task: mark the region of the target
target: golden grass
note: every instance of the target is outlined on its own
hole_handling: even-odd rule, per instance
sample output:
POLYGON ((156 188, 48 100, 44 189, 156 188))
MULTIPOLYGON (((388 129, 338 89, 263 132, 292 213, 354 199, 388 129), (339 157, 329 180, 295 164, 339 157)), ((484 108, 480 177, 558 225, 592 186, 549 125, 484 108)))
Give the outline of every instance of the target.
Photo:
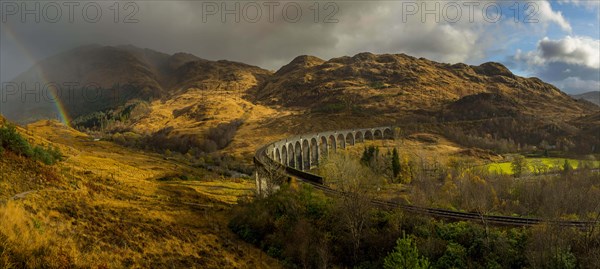
POLYGON ((428 136, 435 137, 438 141, 434 143, 423 142, 418 140, 412 139, 380 140, 367 140, 362 143, 357 143, 353 146, 349 146, 344 150, 357 157, 357 159, 361 157, 364 149, 370 146, 375 146, 379 148, 380 154, 386 154, 396 148, 399 152, 400 155, 406 155, 411 158, 420 159, 427 161, 436 161, 446 164, 449 159, 457 156, 461 156, 461 153, 465 148, 446 139, 440 136, 428 134, 428 136))
POLYGON ((0 207, 0 247, 0 268, 39 268, 43 267, 52 268, 64 268, 80 262, 80 254, 72 237, 69 235, 71 226, 67 223, 53 221, 56 217, 56 212, 50 212, 50 214, 33 214, 24 209, 23 205, 10 201, 0 207))
MULTIPOLYGON (((57 127, 53 124, 37 123, 29 126, 33 136, 43 136, 56 145, 65 150, 66 160, 56 165, 57 181, 31 185, 18 183, 32 173, 26 171, 18 178, 0 179, 0 187, 21 185, 0 196, 0 202, 8 200, 5 204, 0 206, 0 245, 0 267, 50 267, 121 268, 125 267, 144 268, 162 268, 166 267, 185 268, 276 268, 280 266, 277 261, 241 240, 227 228, 231 208, 238 200, 252 195, 254 186, 252 181, 223 179, 175 160, 165 160, 159 155, 128 149, 109 142, 101 141, 94 142, 90 137, 67 128, 57 127), (175 174, 190 175, 202 181, 158 181, 161 177, 175 174), (35 190, 17 201, 10 200, 14 193, 35 190)), ((31 170, 26 166, 15 167, 11 162, 0 163, 12 169, 11 178, 20 170, 31 170)))
POLYGON ((163 102, 159 100, 150 103, 150 113, 133 125, 134 131, 138 133, 155 132, 166 127, 173 127, 176 134, 191 134, 202 138, 209 129, 220 123, 243 119, 244 123, 239 129, 234 139, 223 152, 250 160, 250 158, 258 146, 280 138, 284 135, 279 132, 270 133, 273 131, 262 127, 273 120, 281 118, 293 113, 286 110, 280 110, 249 102, 241 97, 242 92, 227 91, 210 89, 203 90, 191 88, 174 98, 163 102), (174 112, 194 106, 205 118, 201 120, 182 115, 177 116, 174 112))

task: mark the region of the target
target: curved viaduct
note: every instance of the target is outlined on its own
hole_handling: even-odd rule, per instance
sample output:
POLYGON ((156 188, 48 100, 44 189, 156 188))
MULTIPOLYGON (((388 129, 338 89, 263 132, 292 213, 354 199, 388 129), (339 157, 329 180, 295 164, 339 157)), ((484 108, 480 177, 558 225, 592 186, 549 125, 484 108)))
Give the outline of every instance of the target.
POLYGON ((366 140, 383 139, 393 139, 393 132, 392 127, 378 127, 376 128, 369 128, 332 131, 301 135, 288 138, 274 142, 266 146, 265 151, 268 156, 273 160, 286 166, 305 171, 318 166, 319 160, 330 152, 334 152, 338 149, 344 149, 348 146, 363 142, 366 140))
MULTIPOLYGON (((378 127, 376 128, 369 128, 322 132, 291 137, 268 144, 258 149, 254 157, 254 162, 257 169, 255 173, 258 195, 263 196, 267 185, 268 177, 276 173, 288 177, 292 176, 331 196, 339 196, 344 194, 328 187, 323 184, 323 178, 307 171, 317 166, 322 157, 339 148, 343 149, 347 146, 373 139, 386 139, 394 137, 392 127, 378 127), (269 172, 267 167, 274 167, 273 171, 269 172)), ((508 216, 482 215, 477 213, 465 212, 417 206, 395 202, 376 199, 372 199, 370 204, 382 208, 399 208, 405 211, 427 216, 444 219, 477 221, 493 225, 522 226, 530 226, 542 223, 546 223, 554 225, 587 229, 600 225, 600 221, 577 221, 555 220, 544 220, 540 219, 508 216)))

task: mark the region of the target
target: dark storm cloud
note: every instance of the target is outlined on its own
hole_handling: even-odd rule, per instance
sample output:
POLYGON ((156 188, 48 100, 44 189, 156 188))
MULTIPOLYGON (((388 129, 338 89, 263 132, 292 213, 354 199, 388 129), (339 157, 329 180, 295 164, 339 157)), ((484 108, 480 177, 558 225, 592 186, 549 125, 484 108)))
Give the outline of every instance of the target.
POLYGON ((560 81, 566 79, 570 77, 576 77, 582 80, 600 80, 600 74, 598 70, 584 66, 576 65, 569 64, 561 62, 553 62, 546 65, 538 69, 537 74, 542 80, 549 81, 560 81))
MULTIPOLYGON (((11 79, 38 60, 80 46, 90 44, 113 45, 132 45, 168 53, 188 52, 209 60, 225 59, 243 62, 274 70, 287 63, 297 55, 308 54, 326 59, 368 51, 376 53, 405 53, 438 61, 477 63, 483 62, 491 49, 506 42, 503 38, 506 24, 485 22, 480 16, 472 18, 464 16, 457 21, 450 22, 443 15, 437 23, 431 15, 424 20, 420 12, 408 17, 403 3, 421 3, 414 1, 364 1, 336 2, 332 5, 315 1, 278 2, 218 1, 214 2, 186 1, 136 1, 134 6, 128 6, 123 2, 99 2, 97 7, 88 8, 88 14, 84 15, 84 6, 97 2, 78 2, 72 17, 63 9, 63 16, 54 22, 48 22, 54 17, 42 15, 38 24, 33 15, 26 15, 24 23, 18 12, 3 19, 0 36, 1 70, 1 80, 11 79), (233 14, 224 14, 223 9, 232 10, 237 9, 238 18, 233 14), (102 13, 98 19, 94 11, 98 6, 102 13), (115 14, 115 7, 121 12, 115 14)), ((40 4, 42 9, 48 2, 28 1, 29 5, 40 4)), ((550 17, 554 18, 556 14, 549 10, 550 17)), ((448 1, 439 1, 442 5, 448 1)))

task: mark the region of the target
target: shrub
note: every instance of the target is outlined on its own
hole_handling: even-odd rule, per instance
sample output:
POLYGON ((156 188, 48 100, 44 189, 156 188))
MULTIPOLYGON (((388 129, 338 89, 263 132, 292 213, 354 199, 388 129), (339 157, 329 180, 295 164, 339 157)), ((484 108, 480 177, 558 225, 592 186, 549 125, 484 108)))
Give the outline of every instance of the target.
POLYGON ((33 153, 30 145, 16 130, 15 125, 7 125, 0 128, 0 144, 5 148, 12 151, 17 154, 26 156, 30 157, 33 153))
POLYGON ((32 157, 35 159, 40 161, 48 165, 53 164, 53 159, 51 155, 41 147, 37 146, 35 147, 34 147, 32 151, 33 153, 32 157))
POLYGON ((559 250, 551 260, 551 262, 549 268, 564 269, 570 269, 577 268, 577 260, 574 254, 568 249, 564 250, 559 250))
POLYGON ((44 163, 44 164, 51 165, 57 162, 58 161, 62 160, 62 155, 59 149, 58 148, 49 146, 45 149, 39 146, 35 146, 32 151, 32 158, 36 160, 38 160, 44 163))
POLYGON ((19 155, 28 157, 42 162, 48 165, 52 165, 58 161, 62 160, 62 154, 58 148, 48 146, 45 148, 38 146, 33 147, 16 131, 16 127, 13 125, 8 125, 0 127, 0 154, 5 149, 9 150, 19 155))
POLYGON ((442 268, 466 268, 467 251, 462 245, 452 242, 447 245, 446 251, 443 256, 437 261, 437 266, 435 267, 442 268))
POLYGON ((429 268, 430 264, 427 258, 421 256, 412 237, 406 237, 404 234, 403 237, 397 240, 395 249, 384 259, 384 268, 389 269, 422 269, 429 268))
POLYGON ((385 83, 381 81, 376 81, 374 82, 373 82, 369 85, 374 89, 381 89, 386 87, 385 83))
POLYGON ((343 111, 348 107, 343 103, 330 103, 328 104, 324 104, 323 106, 317 107, 312 109, 312 112, 317 113, 338 113, 343 111))

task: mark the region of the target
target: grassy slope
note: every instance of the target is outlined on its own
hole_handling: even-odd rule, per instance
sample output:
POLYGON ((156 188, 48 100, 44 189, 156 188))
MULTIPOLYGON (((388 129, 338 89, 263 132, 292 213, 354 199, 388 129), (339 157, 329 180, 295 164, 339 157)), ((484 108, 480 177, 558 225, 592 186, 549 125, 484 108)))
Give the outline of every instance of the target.
POLYGON ((239 199, 252 194, 253 182, 238 180, 223 180, 173 160, 164 160, 160 156, 127 149, 108 142, 98 141, 53 122, 40 122, 29 126, 35 136, 46 137, 60 147, 68 159, 52 168, 58 180, 50 181, 38 176, 42 183, 33 185, 24 183, 26 179, 32 177, 28 168, 15 167, 2 158, 3 174, 0 184, 19 186, 1 194, 0 201, 7 201, 0 209, 0 216, 5 220, 0 225, 0 239, 0 267, 11 265, 18 267, 45 264, 53 266, 72 265, 87 267, 118 268, 130 266, 143 268, 158 267, 200 268, 253 267, 271 268, 279 266, 276 261, 267 257, 259 250, 239 240, 227 227, 229 209, 239 199), (159 181, 155 179, 168 175, 180 173, 193 175, 202 181, 159 181), (36 190, 15 201, 8 199, 18 192, 36 190))
MULTIPOLYGON (((539 161, 547 166, 549 170, 562 170, 565 160, 568 160, 569 164, 575 169, 577 169, 579 165, 580 160, 575 159, 555 158, 527 158, 528 164, 528 168, 529 172, 534 172, 534 168, 532 165, 532 161, 539 161)), ((486 165, 489 172, 494 173, 511 175, 513 174, 512 169, 511 162, 499 162, 486 165)), ((597 168, 600 167, 600 161, 593 161, 593 167, 597 168)))
POLYGON ((280 120, 294 114, 294 111, 276 109, 254 104, 242 98, 239 92, 211 90, 200 90, 192 88, 178 96, 165 102, 157 101, 152 102, 150 106, 150 113, 145 117, 133 125, 133 130, 138 133, 155 132, 166 127, 172 127, 176 130, 174 134, 191 134, 202 138, 208 129, 216 126, 220 123, 241 119, 245 122, 238 130, 234 139, 223 152, 250 160, 252 155, 258 146, 285 137, 286 131, 279 128, 275 131, 265 127, 274 121, 278 122, 277 126, 285 126, 284 121, 280 120), (196 111, 201 119, 191 117, 187 115, 179 115, 173 112, 193 106, 199 106, 196 111))

